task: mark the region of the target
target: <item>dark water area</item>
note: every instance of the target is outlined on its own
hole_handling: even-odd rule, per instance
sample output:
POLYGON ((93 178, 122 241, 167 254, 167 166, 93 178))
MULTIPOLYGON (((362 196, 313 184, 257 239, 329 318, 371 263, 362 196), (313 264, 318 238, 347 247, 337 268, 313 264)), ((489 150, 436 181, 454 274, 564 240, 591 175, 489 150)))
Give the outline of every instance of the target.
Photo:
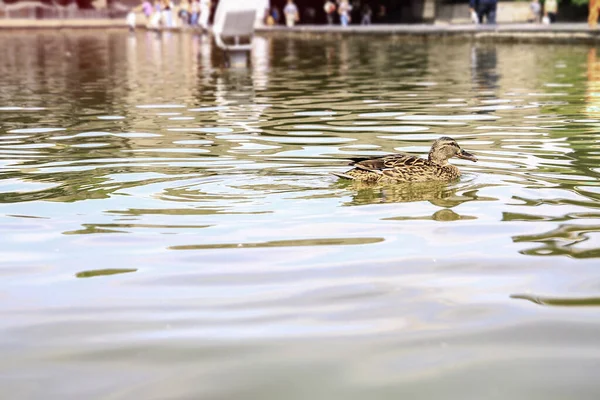
POLYGON ((591 47, 460 42, 410 42, 389 36, 255 37, 249 69, 227 69, 209 38, 186 33, 67 31, 0 34, 0 398, 13 399, 499 399, 600 399, 600 135, 600 55, 591 47), (340 181, 329 173, 346 171, 349 158, 400 152, 425 155, 434 139, 450 135, 480 161, 451 160, 464 173, 460 180, 446 184, 367 187, 340 181))

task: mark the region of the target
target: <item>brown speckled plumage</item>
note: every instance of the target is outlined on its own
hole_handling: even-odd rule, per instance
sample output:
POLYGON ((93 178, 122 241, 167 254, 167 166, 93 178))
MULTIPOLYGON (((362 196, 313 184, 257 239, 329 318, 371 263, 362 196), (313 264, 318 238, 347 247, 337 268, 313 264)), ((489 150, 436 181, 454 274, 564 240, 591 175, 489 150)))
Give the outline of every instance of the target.
POLYGON ((406 154, 396 154, 351 163, 354 168, 342 174, 334 173, 338 177, 355 180, 367 183, 421 182, 436 181, 449 181, 459 178, 461 174, 458 168, 448 163, 448 159, 455 157, 477 161, 476 157, 460 148, 454 139, 447 137, 442 137, 434 142, 429 153, 428 159, 406 154))

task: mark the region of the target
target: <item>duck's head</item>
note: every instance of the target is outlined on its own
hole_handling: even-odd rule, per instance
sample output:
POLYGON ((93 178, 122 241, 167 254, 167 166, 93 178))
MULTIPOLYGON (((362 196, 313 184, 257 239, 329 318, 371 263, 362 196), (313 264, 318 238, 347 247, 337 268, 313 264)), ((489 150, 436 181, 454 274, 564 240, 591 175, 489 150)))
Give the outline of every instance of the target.
POLYGON ((447 164, 450 158, 455 157, 470 160, 476 163, 477 158, 472 154, 460 148, 460 147, 455 140, 449 137, 441 137, 434 142, 429 153, 429 161, 439 165, 443 165, 447 164))

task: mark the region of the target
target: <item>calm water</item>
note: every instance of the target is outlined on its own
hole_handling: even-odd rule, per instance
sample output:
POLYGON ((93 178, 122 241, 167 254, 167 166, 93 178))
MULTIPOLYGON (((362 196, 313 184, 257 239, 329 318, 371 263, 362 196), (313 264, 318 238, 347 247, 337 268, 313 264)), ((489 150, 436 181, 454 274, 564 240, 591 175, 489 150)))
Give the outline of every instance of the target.
POLYGON ((600 123, 600 54, 586 47, 452 43, 413 43, 386 37, 255 38, 251 69, 229 70, 222 67, 222 56, 206 38, 176 34, 66 31, 0 34, 0 355, 0 397, 8 399, 401 399, 596 399, 600 397, 600 123), (463 170, 462 180, 451 184, 370 188, 339 182, 328 172, 345 170, 349 157, 401 151, 424 155, 433 139, 450 135, 481 161, 452 161, 463 170))

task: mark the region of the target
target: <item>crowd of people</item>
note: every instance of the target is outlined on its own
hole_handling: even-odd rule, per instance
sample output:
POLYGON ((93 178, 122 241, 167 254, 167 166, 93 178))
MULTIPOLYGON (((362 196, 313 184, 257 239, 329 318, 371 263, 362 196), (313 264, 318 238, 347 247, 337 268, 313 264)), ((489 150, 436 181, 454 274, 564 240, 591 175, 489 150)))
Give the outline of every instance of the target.
POLYGON ((142 12, 146 19, 147 27, 154 28, 164 27, 169 28, 185 26, 194 27, 198 26, 207 31, 212 10, 212 4, 211 0, 181 0, 177 5, 171 0, 154 0, 153 3, 149 0, 141 0, 141 4, 132 11, 137 12, 142 12))
MULTIPOLYGON (((329 0, 325 0, 323 7, 327 22, 330 26, 337 23, 345 27, 353 21, 359 21, 363 25, 370 25, 374 17, 379 22, 383 22, 386 16, 386 9, 384 5, 379 5, 375 15, 370 5, 366 2, 361 5, 361 0, 329 0)), ((316 22, 317 10, 311 7, 304 8, 302 18, 298 7, 293 0, 287 0, 287 3, 283 9, 282 15, 279 9, 275 6, 270 9, 265 21, 266 25, 275 25, 279 24, 283 21, 288 27, 292 27, 300 21, 311 24, 316 22)))
POLYGON ((530 16, 528 19, 529 22, 539 23, 542 22, 548 24, 552 23, 556 21, 557 8, 558 8, 557 0, 545 0, 543 6, 539 0, 532 0, 530 4, 530 16))
MULTIPOLYGON (((199 27, 206 31, 208 28, 214 5, 211 0, 179 0, 178 5, 172 0, 141 0, 140 5, 134 8, 128 15, 128 23, 133 29, 135 25, 135 13, 143 13, 146 19, 146 23, 149 28, 199 27)), ((383 23, 386 19, 386 7, 382 4, 377 5, 375 12, 366 1, 361 6, 361 0, 325 0, 323 6, 327 24, 332 25, 338 23, 343 26, 347 26, 353 21, 360 20, 360 24, 369 25, 373 20, 383 23)), ((276 25, 282 23, 290 27, 301 21, 301 12, 293 0, 288 0, 282 12, 275 6, 267 10, 264 21, 266 25, 276 25)), ((556 22, 558 7, 558 0, 531 0, 529 7, 529 14, 528 21, 548 24, 556 22)), ((469 0, 469 4, 473 22, 495 24, 498 0, 469 0)), ((591 28, 596 27, 600 10, 600 0, 589 0, 589 11, 588 22, 591 28)), ((307 7, 303 12, 302 22, 311 24, 316 22, 317 11, 311 7, 307 7)))
MULTIPOLYGON (((131 10, 127 18, 129 27, 134 30, 136 23, 136 14, 140 13, 145 16, 146 26, 152 29, 182 27, 198 27, 208 31, 209 21, 212 14, 214 5, 211 0, 178 0, 178 4, 171 0, 141 0, 140 4, 131 10)), ((384 5, 378 5, 376 14, 367 2, 361 5, 361 0, 325 0, 323 9, 328 25, 338 24, 345 26, 358 19, 362 25, 369 25, 374 18, 377 22, 384 22, 386 15, 386 9, 384 5)), ((301 21, 309 24, 317 22, 317 11, 312 7, 307 7, 303 10, 302 19, 300 10, 293 0, 288 0, 281 13, 276 5, 266 11, 264 23, 268 25, 276 25, 282 23, 290 27, 301 21)))
MULTIPOLYGON (((558 0, 543 0, 543 4, 538 0, 531 0, 529 7, 529 14, 527 18, 528 22, 538 23, 542 22, 548 24, 556 22, 556 18, 558 10, 558 0)), ((469 3, 470 10, 473 22, 478 23, 483 23, 484 21, 489 24, 496 24, 497 0, 470 0, 469 3)))

